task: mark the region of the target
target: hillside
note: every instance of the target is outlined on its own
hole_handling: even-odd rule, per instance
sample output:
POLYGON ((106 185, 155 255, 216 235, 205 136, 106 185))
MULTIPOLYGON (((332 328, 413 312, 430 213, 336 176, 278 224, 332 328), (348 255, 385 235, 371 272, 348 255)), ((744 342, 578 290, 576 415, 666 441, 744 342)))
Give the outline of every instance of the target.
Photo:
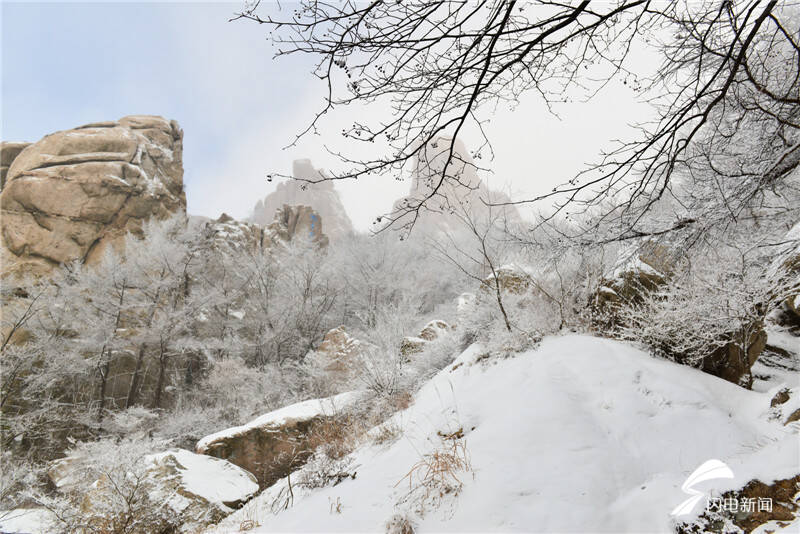
MULTIPOLYGON (((385 439, 386 432, 396 435, 391 443, 364 445, 347 458, 345 471, 353 475, 335 485, 307 490, 298 485, 304 471, 291 475, 294 497, 287 499, 288 479, 281 480, 209 532, 234 532, 257 525, 255 532, 400 532, 387 527, 394 516, 407 519, 415 532, 507 531, 578 532, 673 532, 676 524, 669 512, 688 497, 680 488, 692 471, 712 457, 725 462, 736 476, 732 479, 714 480, 697 487, 705 492, 740 488, 753 478, 768 483, 797 475, 797 422, 785 425, 769 402, 782 385, 772 384, 767 391, 750 391, 700 371, 655 358, 629 344, 578 335, 545 338, 538 348, 504 359, 483 358, 481 347, 473 345, 417 392, 411 406, 371 433, 377 442, 385 439), (463 465, 424 483, 426 469, 435 458, 461 458, 463 465)), ((783 405, 784 415, 798 406, 796 374, 791 404, 783 405)), ((703 511, 699 503, 687 520, 703 511)))

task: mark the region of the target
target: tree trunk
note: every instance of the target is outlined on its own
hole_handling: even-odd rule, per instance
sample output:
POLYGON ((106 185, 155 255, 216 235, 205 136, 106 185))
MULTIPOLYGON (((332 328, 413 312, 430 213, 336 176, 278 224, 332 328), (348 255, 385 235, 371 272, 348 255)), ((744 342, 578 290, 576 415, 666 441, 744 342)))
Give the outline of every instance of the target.
POLYGON ((99 390, 99 404, 97 416, 98 422, 101 422, 104 416, 105 405, 106 397, 107 381, 109 370, 109 363, 106 361, 98 366, 98 371, 101 380, 99 390))
POLYGON ((129 386, 129 391, 126 400, 126 409, 129 408, 135 404, 139 386, 141 369, 145 353, 146 345, 145 343, 140 343, 135 369, 129 386))
POLYGON ((159 366, 159 370, 155 393, 154 397, 153 408, 157 409, 161 407, 161 399, 164 386, 166 371, 167 357, 163 343, 160 345, 159 366))

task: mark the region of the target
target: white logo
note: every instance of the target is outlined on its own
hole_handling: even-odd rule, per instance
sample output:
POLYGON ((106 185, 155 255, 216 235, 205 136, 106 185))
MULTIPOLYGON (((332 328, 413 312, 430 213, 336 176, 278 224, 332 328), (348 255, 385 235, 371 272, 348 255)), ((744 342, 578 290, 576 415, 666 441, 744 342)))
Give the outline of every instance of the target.
POLYGON ((707 461, 697 468, 687 479, 684 483, 681 488, 683 492, 691 496, 675 508, 671 513, 672 516, 681 516, 690 513, 696 505, 706 494, 693 488, 695 485, 708 480, 726 478, 734 478, 734 474, 726 464, 716 459, 712 459, 707 461))

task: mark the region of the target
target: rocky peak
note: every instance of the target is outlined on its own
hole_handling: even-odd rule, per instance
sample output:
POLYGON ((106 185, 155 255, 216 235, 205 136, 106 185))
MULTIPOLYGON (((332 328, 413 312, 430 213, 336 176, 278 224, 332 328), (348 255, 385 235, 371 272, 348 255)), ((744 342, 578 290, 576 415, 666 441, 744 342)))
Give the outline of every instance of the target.
POLYGON ((436 191, 426 203, 414 225, 414 233, 428 235, 440 232, 457 233, 464 224, 453 214, 461 214, 465 208, 478 223, 501 214, 506 224, 515 225, 523 222, 518 212, 513 206, 491 209, 481 200, 502 203, 512 200, 504 193, 490 189, 478 174, 478 167, 461 140, 457 139, 453 143, 451 138, 442 136, 427 144, 420 152, 414 163, 409 194, 395 202, 393 210, 395 216, 401 216, 397 222, 401 224, 411 222, 412 217, 408 210, 418 204, 436 191), (451 142, 453 146, 453 157, 447 168, 447 175, 450 179, 439 185, 441 175, 449 154, 451 142))
POLYGON ((353 233, 352 223, 332 182, 326 181, 311 183, 302 180, 318 180, 323 177, 322 171, 314 168, 310 159, 300 159, 293 162, 292 176, 299 180, 288 180, 278 184, 276 190, 257 203, 250 221, 264 226, 271 224, 277 211, 282 209, 284 205, 294 206, 303 205, 309 207, 326 221, 326 233, 334 241, 353 233))

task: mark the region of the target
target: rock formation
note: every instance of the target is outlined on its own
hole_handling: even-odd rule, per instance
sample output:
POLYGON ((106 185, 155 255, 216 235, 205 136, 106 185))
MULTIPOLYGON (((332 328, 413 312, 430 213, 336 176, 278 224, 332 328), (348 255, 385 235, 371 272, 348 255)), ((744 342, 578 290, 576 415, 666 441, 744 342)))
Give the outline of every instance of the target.
POLYGON ((265 227, 251 222, 238 221, 224 213, 218 219, 204 222, 203 231, 210 247, 225 248, 240 252, 254 253, 264 248, 280 246, 306 239, 311 243, 319 247, 326 247, 330 241, 323 231, 322 217, 308 206, 294 206, 284 205, 276 210, 273 221, 265 227))
POLYGON ((267 487, 303 465, 317 446, 325 442, 325 432, 327 425, 346 415, 346 411, 355 408, 365 395, 360 392, 348 392, 325 399, 314 399, 294 404, 266 414, 244 425, 227 429, 205 437, 197 443, 196 452, 224 459, 254 474, 262 488, 267 487))
POLYGON ((328 380, 333 383, 343 383, 352 378, 360 360, 364 355, 364 349, 369 345, 353 337, 346 330, 344 325, 330 330, 326 333, 320 346, 314 351, 309 352, 306 357, 306 361, 314 365, 323 372, 328 380))
POLYGON ((442 232, 456 234, 464 230, 464 224, 456 215, 463 217, 465 210, 479 226, 491 221, 495 225, 515 227, 523 222, 515 206, 489 207, 483 201, 502 203, 512 200, 504 193, 490 189, 478 175, 475 163, 461 140, 456 140, 454 146, 454 156, 447 170, 448 180, 438 186, 452 139, 441 137, 424 148, 416 160, 412 175, 412 184, 408 195, 394 203, 392 218, 399 217, 395 225, 409 224, 414 218, 414 212, 410 210, 436 191, 419 212, 412 234, 433 235, 442 232))
MULTIPOLYGON (((612 331, 625 321, 618 313, 623 306, 634 306, 640 304, 648 294, 655 292, 670 280, 677 265, 675 251, 656 243, 644 243, 631 253, 625 254, 614 270, 613 274, 602 282, 591 302, 594 327, 600 331, 612 331)), ((730 331, 725 338, 725 344, 711 349, 697 366, 703 371, 733 383, 749 388, 752 383, 751 368, 766 347, 767 337, 762 319, 749 324, 741 331, 730 331)), ((685 354, 670 354, 677 362, 686 362, 685 354)))
POLYGON ((274 244, 294 242, 305 239, 323 248, 328 245, 329 239, 323 231, 323 220, 321 214, 317 213, 312 207, 304 205, 291 206, 285 204, 275 212, 273 222, 266 227, 265 236, 274 244))
POLYGON ((442 320, 435 320, 429 322, 420 332, 418 336, 414 337, 404 337, 401 342, 400 353, 404 358, 408 359, 414 354, 423 352, 427 348, 428 344, 434 341, 453 328, 442 320))
MULTIPOLYGON (((334 241, 353 233, 353 227, 332 181, 313 183, 294 180, 289 180, 278 184, 276 190, 257 203, 250 221, 265 226, 272 222, 277 210, 286 205, 303 205, 308 206, 326 221, 326 234, 334 241)), ((292 176, 299 179, 318 179, 322 177, 321 171, 314 168, 310 160, 306 159, 294 160, 292 176)))
POLYGON ((151 217, 165 218, 177 212, 185 212, 186 203, 183 185, 182 149, 183 133, 176 122, 153 116, 128 116, 119 120, 90 124, 70 130, 50 134, 11 157, 18 146, 3 150, 3 163, 10 162, 0 200, 2 211, 2 256, 4 273, 45 273, 54 265, 74 260, 93 262, 100 258, 105 248, 116 243, 128 232, 141 233, 142 222, 151 217))

